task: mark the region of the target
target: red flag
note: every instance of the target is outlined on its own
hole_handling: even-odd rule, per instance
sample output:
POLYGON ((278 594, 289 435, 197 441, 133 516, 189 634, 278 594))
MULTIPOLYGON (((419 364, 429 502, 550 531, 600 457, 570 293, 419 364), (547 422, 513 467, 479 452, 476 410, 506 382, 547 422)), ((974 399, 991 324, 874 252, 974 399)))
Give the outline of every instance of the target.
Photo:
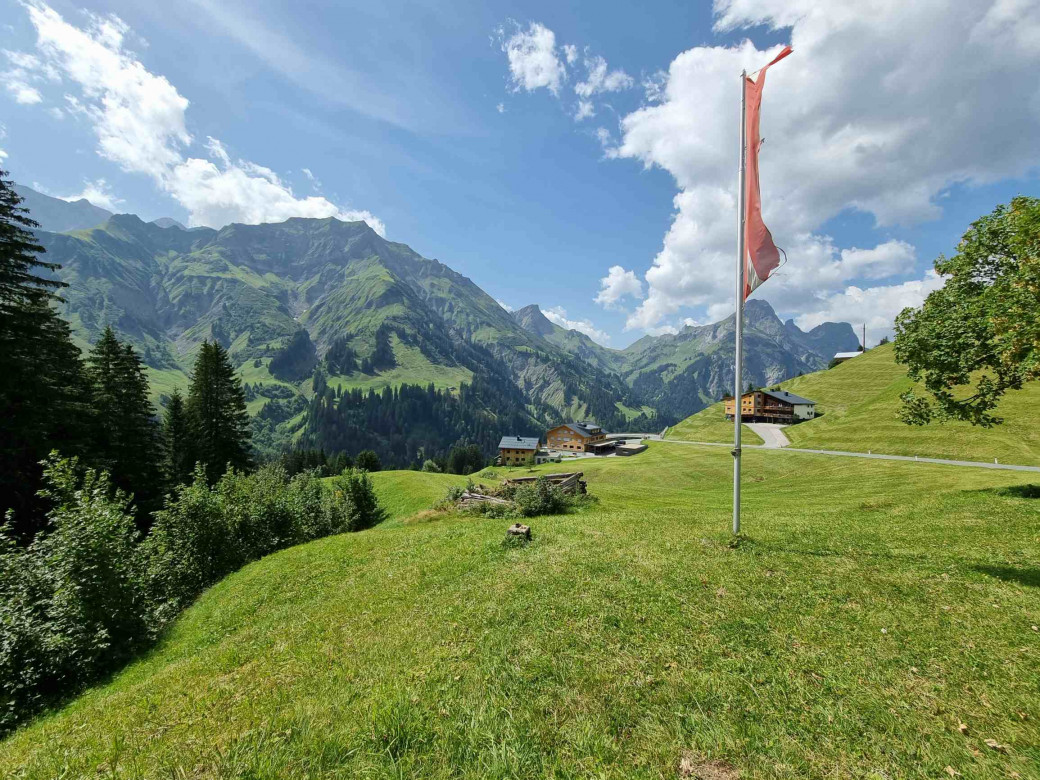
POLYGON ((744 300, 779 266, 779 251, 762 219, 758 154, 761 144, 759 124, 762 93, 768 68, 791 53, 791 47, 787 46, 773 60, 760 70, 756 82, 746 77, 744 85, 746 100, 746 129, 747 149, 745 189, 746 197, 745 240, 746 244, 744 300))

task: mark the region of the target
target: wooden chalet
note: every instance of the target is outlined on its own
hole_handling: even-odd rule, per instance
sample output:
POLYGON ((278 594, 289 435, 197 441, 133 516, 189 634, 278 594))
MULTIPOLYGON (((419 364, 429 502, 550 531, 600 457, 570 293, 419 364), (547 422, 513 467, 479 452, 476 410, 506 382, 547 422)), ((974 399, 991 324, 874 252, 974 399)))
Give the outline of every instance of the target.
POLYGON ((547 448, 551 450, 570 452, 599 452, 613 447, 615 443, 606 441, 606 434, 601 427, 592 423, 581 422, 557 425, 546 433, 547 448))
MULTIPOLYGON (((785 391, 755 390, 744 394, 741 399, 741 418, 743 422, 764 422, 789 424, 815 418, 815 402, 785 391)), ((725 415, 732 420, 735 414, 734 398, 726 398, 725 403, 725 415)))

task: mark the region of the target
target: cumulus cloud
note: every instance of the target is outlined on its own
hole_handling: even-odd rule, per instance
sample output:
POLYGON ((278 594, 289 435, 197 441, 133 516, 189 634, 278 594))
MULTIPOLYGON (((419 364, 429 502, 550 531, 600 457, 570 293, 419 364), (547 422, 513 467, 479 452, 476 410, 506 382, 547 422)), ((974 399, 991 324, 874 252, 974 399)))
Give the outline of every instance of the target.
POLYGON ((507 303, 501 300, 496 299, 496 303, 502 308, 508 312, 514 312, 514 307, 507 303))
POLYGON ((146 174, 190 212, 189 224, 219 227, 232 221, 252 223, 281 221, 291 217, 336 217, 347 220, 363 219, 380 234, 386 233, 383 223, 367 211, 346 210, 322 197, 299 198, 273 171, 248 160, 233 159, 222 142, 208 137, 204 145, 211 159, 187 156, 186 151, 195 143, 186 126, 186 113, 189 103, 166 78, 152 73, 123 45, 129 29, 118 17, 90 15, 83 29, 69 23, 47 5, 36 0, 25 5, 36 31, 38 55, 24 55, 19 67, 35 69, 43 78, 58 78, 79 88, 80 95, 66 95, 67 109, 90 122, 98 139, 98 154, 128 172, 146 174))
POLYGON ((84 182, 84 188, 78 193, 66 196, 57 196, 63 200, 71 202, 84 199, 95 205, 110 211, 116 212, 124 201, 113 193, 106 180, 102 178, 97 180, 84 182))
POLYGON ((575 330, 584 334, 603 346, 609 344, 610 336, 605 332, 599 329, 588 319, 574 320, 568 318, 566 310, 562 307, 558 306, 542 309, 543 313, 550 321, 567 330, 575 330))
POLYGON ((626 269, 619 265, 614 265, 609 270, 607 276, 600 280, 601 288, 595 298, 595 302, 607 308, 617 307, 621 300, 629 296, 640 300, 643 296, 643 285, 634 272, 626 269))
POLYGON ((595 110, 594 105, 591 101, 585 100, 579 100, 575 111, 574 118, 577 121, 582 121, 587 118, 595 117, 595 110))
MULTIPOLYGON (((531 22, 526 30, 519 28, 511 35, 506 37, 504 28, 498 29, 502 49, 506 54, 509 67, 511 82, 515 91, 533 91, 540 88, 547 88, 553 95, 558 95, 561 87, 567 76, 565 67, 558 54, 554 32, 541 23, 531 22)), ((565 56, 569 59, 570 53, 565 51, 565 56)))
MULTIPOLYGON (((904 225, 939 216, 938 196, 952 184, 988 182, 1024 174, 1040 155, 1040 84, 1034 76, 1040 53, 1040 0, 995 0, 967 4, 946 0, 910 4, 897 0, 878 0, 867 7, 853 0, 821 4, 813 0, 715 0, 718 31, 764 26, 788 30, 795 54, 770 72, 763 113, 762 187, 765 218, 790 262, 758 291, 780 310, 809 318, 835 304, 870 298, 869 282, 891 279, 884 288, 915 304, 934 281, 930 276, 906 282, 915 265, 912 246, 891 241, 863 249, 838 247, 822 228, 831 217, 850 209, 871 214, 879 226, 904 225)), ((644 83, 649 103, 621 119, 621 138, 607 154, 667 170, 676 180, 675 215, 658 254, 646 275, 648 296, 627 322, 630 328, 656 327, 684 307, 703 307, 710 316, 732 313, 735 203, 736 112, 740 70, 754 71, 773 58, 779 47, 760 50, 747 39, 734 46, 697 46, 674 57, 665 76, 644 83)))
POLYGON ((578 96, 586 99, 596 94, 606 92, 614 92, 630 88, 634 85, 634 79, 621 69, 609 70, 607 61, 600 55, 586 57, 585 64, 587 75, 585 80, 575 85, 574 91, 578 96))

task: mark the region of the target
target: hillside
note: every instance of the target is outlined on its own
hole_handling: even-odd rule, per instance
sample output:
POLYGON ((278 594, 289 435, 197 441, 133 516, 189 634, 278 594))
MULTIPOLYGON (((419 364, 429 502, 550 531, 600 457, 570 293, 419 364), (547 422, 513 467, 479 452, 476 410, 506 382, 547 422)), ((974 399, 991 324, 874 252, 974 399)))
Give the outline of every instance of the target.
MULTIPOLYGON (((734 350, 733 316, 709 325, 684 327, 678 333, 643 337, 622 351, 601 346, 577 330, 566 330, 547 319, 537 305, 530 305, 513 313, 514 318, 529 332, 540 336, 570 354, 609 372, 617 372, 630 387, 637 403, 655 409, 666 419, 679 420, 713 402, 732 389, 734 350)), ((747 302, 745 324, 745 372, 752 383, 764 385, 824 368, 836 352, 852 350, 860 344, 849 323, 824 323, 805 333, 790 320, 782 322, 767 301, 754 299, 747 302)))
MULTIPOLYGON (((786 428, 785 432, 794 447, 927 456, 984 461, 997 458, 1003 462, 1040 466, 1040 427, 1036 422, 1036 410, 1040 402, 1040 383, 1031 383, 1020 391, 1010 391, 997 411, 1006 421, 1001 425, 986 429, 959 422, 908 427, 898 419, 899 395, 912 386, 903 367, 894 361, 893 345, 883 345, 831 369, 795 378, 780 384, 785 389, 816 401, 819 416, 813 420, 786 428)), ((717 404, 670 429, 668 437, 707 441, 730 441, 732 429, 727 421, 725 431, 713 425, 724 418, 722 404, 717 404)))
POLYGON ((22 206, 30 210, 30 215, 44 230, 54 232, 63 232, 90 228, 103 223, 112 216, 112 212, 97 206, 84 199, 80 199, 72 202, 46 195, 23 185, 15 184, 12 189, 23 199, 22 206))
MULTIPOLYGON (((1040 720, 1035 697, 1040 671, 1034 647, 1037 502, 1018 486, 1036 475, 889 462, 860 462, 747 450, 744 523, 750 538, 734 550, 728 544, 731 457, 723 450, 656 443, 638 458, 593 460, 582 465, 599 504, 580 514, 532 520, 536 541, 525 550, 501 547, 506 520, 445 516, 394 523, 285 550, 252 564, 205 593, 154 651, 107 682, 0 743, 1 774, 31 780, 58 777, 580 777, 623 778, 718 777, 941 777, 948 765, 965 777, 1030 777, 1040 758, 1040 720), (986 747, 987 738, 1007 747, 1003 753, 986 747)), ((422 506, 451 476, 380 474, 376 486, 401 491, 403 503, 422 506)))

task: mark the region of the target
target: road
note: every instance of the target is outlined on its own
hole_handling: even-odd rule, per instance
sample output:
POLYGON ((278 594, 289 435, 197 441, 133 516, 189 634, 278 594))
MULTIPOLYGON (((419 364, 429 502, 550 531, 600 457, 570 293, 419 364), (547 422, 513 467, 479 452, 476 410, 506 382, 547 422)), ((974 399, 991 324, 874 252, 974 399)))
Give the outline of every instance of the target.
MULTIPOLYGON (((965 467, 985 468, 990 469, 1040 473, 1040 466, 1034 466, 968 461, 911 456, 892 455, 811 449, 802 449, 783 446, 782 451, 831 456, 916 462, 965 467)), ((732 443, 706 442, 697 442, 673 440, 663 440, 669 444, 723 447, 732 448, 732 443)), ((742 445, 742 449, 757 449, 780 450, 780 447, 765 445, 742 445)))
POLYGON ((783 426, 771 423, 745 423, 744 425, 763 439, 763 447, 771 449, 788 447, 790 442, 783 431, 783 426))

